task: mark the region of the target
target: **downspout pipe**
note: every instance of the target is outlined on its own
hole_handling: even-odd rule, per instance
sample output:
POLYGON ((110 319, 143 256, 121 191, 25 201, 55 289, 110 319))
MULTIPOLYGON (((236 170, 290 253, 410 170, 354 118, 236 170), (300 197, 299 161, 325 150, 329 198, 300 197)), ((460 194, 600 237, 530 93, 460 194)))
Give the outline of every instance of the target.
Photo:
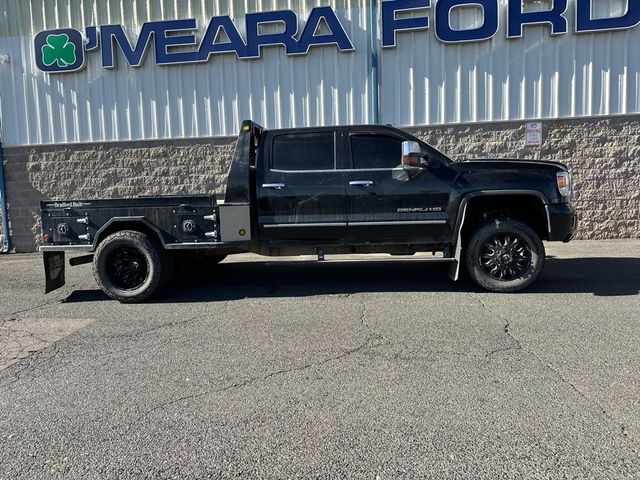
POLYGON ((2 225, 3 241, 1 253, 9 253, 10 249, 10 239, 7 202, 6 191, 6 186, 4 172, 3 145, 0 141, 0 213, 2 220, 2 225))
POLYGON ((369 108, 371 115, 371 122, 374 124, 380 124, 380 92, 379 69, 379 58, 378 54, 379 50, 378 32, 379 24, 378 8, 379 0, 370 0, 369 22, 370 28, 370 41, 371 63, 370 76, 369 80, 371 91, 370 90, 369 108))

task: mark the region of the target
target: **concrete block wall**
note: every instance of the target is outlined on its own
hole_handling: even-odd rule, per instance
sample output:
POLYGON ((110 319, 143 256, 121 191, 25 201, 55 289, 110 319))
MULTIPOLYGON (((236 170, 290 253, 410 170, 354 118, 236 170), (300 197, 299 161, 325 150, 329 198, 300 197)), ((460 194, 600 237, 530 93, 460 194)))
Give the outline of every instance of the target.
POLYGON ((543 122, 543 132, 544 144, 540 147, 528 147, 524 146, 525 122, 509 122, 408 129, 415 135, 457 160, 488 157, 557 160, 572 166, 575 193, 572 202, 578 211, 580 224, 577 238, 590 239, 640 238, 640 116, 559 120, 547 120, 543 122))
POLYGON ((235 139, 218 139, 185 140, 150 142, 129 142, 94 144, 78 144, 13 148, 5 149, 5 168, 12 248, 17 252, 30 252, 36 249, 40 238, 39 201, 45 199, 80 199, 124 197, 142 195, 197 193, 222 193, 232 156, 235 139))
MULTIPOLYGON (((4 151, 12 246, 16 252, 30 252, 36 249, 40 232, 38 208, 41 199, 81 199, 143 195, 190 193, 222 193, 235 144, 235 138, 205 138, 193 140, 105 143, 9 148, 4 151)), ((524 122, 509 122, 412 128, 408 130, 455 159, 493 157, 562 160, 573 166, 576 191, 574 200, 581 222, 578 238, 600 239, 613 238, 640 238, 640 116, 544 121, 544 142, 543 147, 524 147, 524 122)))

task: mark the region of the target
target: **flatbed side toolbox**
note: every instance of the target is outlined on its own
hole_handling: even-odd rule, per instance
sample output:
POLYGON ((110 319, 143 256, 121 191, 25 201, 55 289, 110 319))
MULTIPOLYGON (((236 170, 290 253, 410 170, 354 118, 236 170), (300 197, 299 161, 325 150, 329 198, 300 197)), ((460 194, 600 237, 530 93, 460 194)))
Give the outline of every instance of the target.
POLYGON ((65 252, 58 251, 52 252, 45 251, 43 254, 45 277, 45 293, 47 294, 60 288, 65 285, 65 252))
POLYGON ((179 242, 184 242, 188 243, 206 241, 219 241, 219 213, 217 207, 188 207, 190 208, 175 209, 173 215, 174 228, 173 235, 179 242))
POLYGON ((52 236, 55 243, 60 244, 67 244, 88 243, 89 239, 88 230, 89 219, 85 214, 81 216, 70 214, 66 216, 51 216, 47 223, 48 227, 48 233, 52 236))

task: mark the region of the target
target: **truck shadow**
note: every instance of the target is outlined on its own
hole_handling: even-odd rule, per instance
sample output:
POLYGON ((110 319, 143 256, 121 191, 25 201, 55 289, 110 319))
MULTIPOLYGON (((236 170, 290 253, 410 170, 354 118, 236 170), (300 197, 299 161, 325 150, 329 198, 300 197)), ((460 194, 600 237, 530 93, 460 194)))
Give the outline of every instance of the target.
MULTIPOLYGON (((236 300, 246 298, 279 297, 296 297, 377 292, 482 292, 468 281, 454 283, 448 279, 448 264, 427 262, 416 260, 309 262, 281 262, 276 260, 267 262, 223 263, 211 269, 198 268, 190 265, 188 270, 177 273, 164 292, 150 302, 155 303, 180 303, 236 300)), ((640 258, 576 258, 570 259, 548 258, 545 269, 540 279, 525 294, 538 294, 542 293, 561 294, 588 293, 598 296, 625 296, 640 294, 640 258)), ((96 290, 75 291, 67 298, 66 302, 81 302, 107 300, 106 296, 96 290)))

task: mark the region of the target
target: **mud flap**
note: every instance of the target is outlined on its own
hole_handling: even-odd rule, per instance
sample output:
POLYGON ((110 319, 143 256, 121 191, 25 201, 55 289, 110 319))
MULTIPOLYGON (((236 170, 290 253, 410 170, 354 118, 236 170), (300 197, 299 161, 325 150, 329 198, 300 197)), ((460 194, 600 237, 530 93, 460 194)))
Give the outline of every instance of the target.
POLYGON ((460 222, 460 224, 457 228, 456 242, 455 246, 454 259, 450 266, 449 274, 449 278, 454 281, 458 281, 460 277, 460 270, 462 262, 462 230, 465 223, 467 207, 466 201, 463 201, 464 207, 463 205, 462 216, 460 222))
POLYGON ((43 252, 44 267, 45 273, 45 295, 60 288, 65 285, 65 252, 43 252))
POLYGON ((460 260, 456 259, 455 259, 451 262, 449 270, 449 278, 453 281, 458 281, 460 277, 460 260))

